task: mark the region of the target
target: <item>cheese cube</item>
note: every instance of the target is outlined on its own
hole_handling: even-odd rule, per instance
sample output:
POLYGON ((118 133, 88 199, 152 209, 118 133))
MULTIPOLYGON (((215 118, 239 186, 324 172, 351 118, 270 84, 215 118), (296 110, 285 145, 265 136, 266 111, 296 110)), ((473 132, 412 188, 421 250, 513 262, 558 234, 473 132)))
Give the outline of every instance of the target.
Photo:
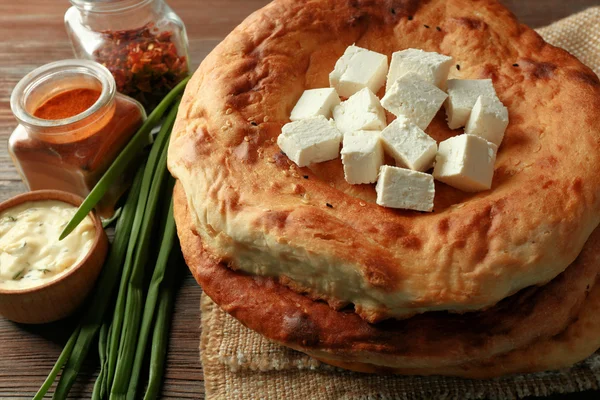
POLYGON ((277 142, 282 151, 301 168, 312 163, 316 163, 330 160, 338 157, 340 144, 342 139, 342 135, 332 121, 328 120, 323 116, 318 116, 312 118, 291 122, 282 127, 282 132, 279 136, 277 142))
POLYGON ((375 131, 355 131, 344 135, 341 156, 343 164, 346 181, 351 184, 364 184, 376 182, 380 168, 383 164, 384 160, 384 155, 379 133, 375 131))
POLYGON ((486 190, 491 188, 494 171, 494 167, 497 150, 497 146, 478 136, 464 134, 447 139, 440 143, 433 174, 434 178, 451 186, 467 192, 474 192, 486 190))
POLYGON ((333 115, 336 125, 341 132, 346 133, 361 130, 382 130, 386 125, 386 116, 379 100, 370 89, 365 88, 350 97, 350 98, 334 108, 333 115))
POLYGON ((435 193, 435 187, 432 175, 401 168, 390 166, 381 166, 379 177, 376 187, 377 197, 376 201, 379 205, 392 208, 398 208, 429 212, 433 210, 435 193))
POLYGON ((376 94, 385 82, 388 69, 388 56, 352 45, 348 47, 342 57, 337 61, 334 70, 329 74, 330 86, 336 89, 339 95, 347 98, 364 88, 368 88, 376 94))
POLYGON ((382 143, 386 152, 396 160, 397 166, 405 167, 414 170, 421 171, 425 171, 431 168, 437 152, 437 142, 404 116, 400 116, 381 132, 382 143))
POLYGON ((340 104, 340 99, 334 88, 323 88, 321 89, 313 89, 304 91, 302 95, 291 112, 290 120, 295 121, 322 115, 328 118, 332 118, 332 111, 334 107, 340 104))
POLYGON ((395 81, 408 74, 415 74, 425 81, 442 89, 446 89, 446 82, 450 68, 453 64, 453 58, 434 52, 427 52, 417 49, 408 49, 393 53, 387 78, 386 91, 390 90, 395 81))
POLYGON ((496 97, 496 93, 491 79, 473 80, 449 79, 447 82, 447 87, 448 97, 445 103, 445 107, 449 126, 452 130, 465 126, 473 108, 479 96, 496 97))
POLYGON ((380 102, 386 110, 397 116, 403 115, 412 121, 420 128, 424 130, 428 127, 447 97, 447 94, 435 86, 427 82, 420 80, 415 74, 408 74, 396 81, 380 102))
POLYGON ((475 104, 465 128, 465 133, 479 136, 494 144, 499 147, 503 139, 505 131, 509 122, 507 109, 497 97, 488 97, 480 96, 475 104))

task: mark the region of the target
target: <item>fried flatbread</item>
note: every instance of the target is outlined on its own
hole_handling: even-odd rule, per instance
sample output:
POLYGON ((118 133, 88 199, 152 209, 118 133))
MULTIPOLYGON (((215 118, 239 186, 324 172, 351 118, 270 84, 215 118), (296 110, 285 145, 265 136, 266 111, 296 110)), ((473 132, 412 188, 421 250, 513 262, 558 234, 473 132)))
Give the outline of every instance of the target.
MULTIPOLYGON (((203 62, 186 89, 170 144, 169 168, 185 189, 194 227, 208 252, 231 268, 257 276, 272 277, 298 292, 326 301, 337 310, 352 303, 356 313, 371 323, 389 318, 406 318, 422 312, 483 310, 525 288, 550 282, 573 262, 600 221, 600 173, 600 82, 591 70, 564 51, 547 44, 534 31, 518 23, 514 16, 496 0, 312 0, 277 0, 242 22, 203 62), (340 55, 352 43, 390 56, 393 52, 410 47, 451 55, 456 61, 451 78, 491 78, 502 102, 509 108, 510 125, 498 154, 492 190, 476 194, 465 193, 436 182, 435 210, 432 214, 386 209, 375 204, 374 185, 348 185, 344 180, 340 159, 298 169, 280 150, 275 142, 294 105, 305 89, 328 86, 328 75, 340 55)), ((449 130, 442 110, 426 131, 438 141, 463 132, 449 130)), ((203 250, 189 246, 184 249, 188 258, 203 250)))

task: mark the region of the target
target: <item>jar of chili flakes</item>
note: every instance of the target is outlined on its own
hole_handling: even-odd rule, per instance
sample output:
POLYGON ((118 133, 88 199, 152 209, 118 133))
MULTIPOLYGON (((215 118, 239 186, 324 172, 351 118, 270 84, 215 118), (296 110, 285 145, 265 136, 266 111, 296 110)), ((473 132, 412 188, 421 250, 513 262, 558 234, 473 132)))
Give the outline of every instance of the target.
MULTIPOLYGON (((10 101, 12 110, 19 123, 9 139, 9 152, 24 182, 30 190, 53 189, 67 191, 85 198, 143 122, 146 117, 143 107, 135 100, 116 92, 116 84, 110 72, 100 64, 87 60, 66 60, 48 64, 33 71, 24 77, 13 90, 10 101)), ((126 188, 126 178, 119 184, 112 187, 99 205, 99 211, 102 216, 110 216, 117 199, 126 188)))
POLYGON ((189 73, 188 43, 184 24, 180 19, 163 0, 71 0, 73 6, 65 13, 65 25, 77 58, 94 60, 107 67, 114 76, 118 91, 141 102, 149 113, 169 91, 189 73))

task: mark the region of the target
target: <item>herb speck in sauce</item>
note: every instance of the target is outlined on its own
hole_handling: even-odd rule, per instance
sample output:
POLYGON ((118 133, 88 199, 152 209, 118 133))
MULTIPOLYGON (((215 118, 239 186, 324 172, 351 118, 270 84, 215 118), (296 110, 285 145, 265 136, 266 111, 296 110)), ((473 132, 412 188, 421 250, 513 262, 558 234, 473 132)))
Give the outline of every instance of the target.
POLYGON ((19 280, 24 276, 25 270, 26 269, 23 269, 18 272, 12 277, 12 280, 19 280))

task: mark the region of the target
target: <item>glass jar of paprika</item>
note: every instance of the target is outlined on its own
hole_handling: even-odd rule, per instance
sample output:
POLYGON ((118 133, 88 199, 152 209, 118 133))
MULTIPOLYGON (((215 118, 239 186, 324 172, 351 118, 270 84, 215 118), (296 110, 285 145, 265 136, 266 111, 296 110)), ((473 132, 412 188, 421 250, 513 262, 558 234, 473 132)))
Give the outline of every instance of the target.
MULTIPOLYGON (((11 108, 19 124, 9 138, 9 152, 24 182, 30 190, 53 189, 66 191, 85 197, 90 191, 144 121, 146 115, 142 106, 135 100, 116 92, 116 84, 110 72, 100 64, 86 60, 66 60, 47 64, 29 73, 18 83, 11 95, 11 108)), ((111 216, 116 201, 126 187, 126 179, 109 191, 98 207, 102 216, 111 216)))
POLYGON ((163 0, 70 0, 73 5, 65 14, 65 25, 77 58, 94 60, 106 66, 114 76, 118 91, 140 101, 149 113, 173 87, 189 74, 188 42, 184 25, 181 20, 163 0))

